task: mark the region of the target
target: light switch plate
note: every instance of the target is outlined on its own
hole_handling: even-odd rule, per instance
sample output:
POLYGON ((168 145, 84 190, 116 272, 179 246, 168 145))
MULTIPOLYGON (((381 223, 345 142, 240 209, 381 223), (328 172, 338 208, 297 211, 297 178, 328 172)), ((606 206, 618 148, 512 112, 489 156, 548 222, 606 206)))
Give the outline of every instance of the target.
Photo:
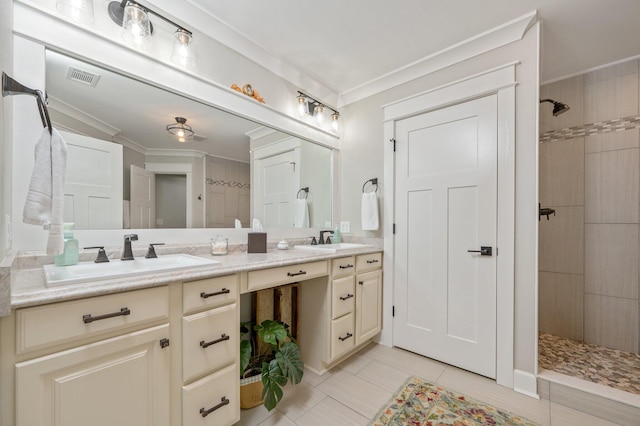
POLYGON ((343 233, 350 233, 350 222, 348 221, 341 221, 340 224, 340 232, 343 233))

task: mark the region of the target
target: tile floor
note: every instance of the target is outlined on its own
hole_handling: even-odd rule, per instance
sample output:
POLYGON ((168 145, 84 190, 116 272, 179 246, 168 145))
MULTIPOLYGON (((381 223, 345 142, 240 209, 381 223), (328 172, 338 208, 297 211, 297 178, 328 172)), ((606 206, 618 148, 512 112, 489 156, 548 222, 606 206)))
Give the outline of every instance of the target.
POLYGON ((494 381, 400 349, 371 344, 349 359, 322 376, 306 371, 301 384, 285 389, 285 397, 273 411, 268 413, 262 405, 250 410, 242 410, 240 426, 277 426, 285 425, 316 426, 366 425, 410 375, 416 375, 451 389, 523 416, 544 426, 606 426, 615 424, 571 409, 544 399, 539 400, 520 394, 498 385, 494 381))
POLYGON ((542 368, 628 392, 640 395, 640 355, 568 339, 545 333, 541 333, 539 337, 539 364, 542 368))

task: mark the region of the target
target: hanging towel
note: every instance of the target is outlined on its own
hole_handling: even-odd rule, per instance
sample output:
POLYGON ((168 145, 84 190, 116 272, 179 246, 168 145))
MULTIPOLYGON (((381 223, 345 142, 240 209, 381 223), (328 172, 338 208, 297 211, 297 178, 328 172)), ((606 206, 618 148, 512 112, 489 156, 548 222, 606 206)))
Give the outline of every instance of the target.
POLYGON ((309 214, 307 200, 305 199, 296 199, 294 204, 295 208, 294 225, 295 228, 309 228, 309 214))
POLYGON ((63 225, 64 190, 64 184, 66 169, 66 160, 67 156, 66 143, 56 129, 52 129, 52 134, 50 134, 48 128, 44 128, 43 132, 35 148, 35 162, 23 212, 23 222, 30 224, 48 226, 49 234, 46 252, 50 255, 62 254, 64 246, 63 225))
POLYGON ((362 230, 378 230, 379 224, 378 207, 377 192, 367 192, 362 194, 361 209, 361 222, 362 230))

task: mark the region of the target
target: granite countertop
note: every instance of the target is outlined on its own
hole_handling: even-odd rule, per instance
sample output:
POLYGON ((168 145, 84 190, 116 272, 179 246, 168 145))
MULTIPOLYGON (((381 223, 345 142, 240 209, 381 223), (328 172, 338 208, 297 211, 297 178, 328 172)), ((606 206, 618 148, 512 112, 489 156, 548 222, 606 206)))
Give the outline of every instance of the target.
POLYGON ((272 249, 265 253, 232 252, 224 256, 213 256, 209 254, 198 253, 197 256, 216 260, 222 263, 199 266, 188 269, 168 271, 79 283, 50 287, 45 286, 44 272, 41 266, 17 269, 11 272, 11 309, 89 297, 138 289, 165 285, 173 282, 188 281, 235 273, 317 261, 356 255, 380 252, 382 248, 373 246, 339 251, 335 253, 296 249, 282 250, 272 249))

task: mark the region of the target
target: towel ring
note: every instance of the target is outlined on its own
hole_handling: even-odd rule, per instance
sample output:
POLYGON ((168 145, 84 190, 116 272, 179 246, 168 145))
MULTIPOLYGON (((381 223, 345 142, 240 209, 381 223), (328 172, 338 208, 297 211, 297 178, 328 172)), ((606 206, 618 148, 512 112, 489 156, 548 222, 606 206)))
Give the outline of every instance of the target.
POLYGON ((378 188, 378 180, 377 178, 373 178, 368 180, 363 184, 362 191, 364 194, 365 192, 365 188, 366 184, 370 182, 373 185, 375 185, 375 189, 374 192, 377 192, 378 188))
POLYGON ((296 198, 301 199, 307 199, 309 190, 309 187, 303 187, 305 188, 301 188, 298 192, 296 198), (304 192, 303 198, 300 198, 300 193, 303 192, 304 192))

